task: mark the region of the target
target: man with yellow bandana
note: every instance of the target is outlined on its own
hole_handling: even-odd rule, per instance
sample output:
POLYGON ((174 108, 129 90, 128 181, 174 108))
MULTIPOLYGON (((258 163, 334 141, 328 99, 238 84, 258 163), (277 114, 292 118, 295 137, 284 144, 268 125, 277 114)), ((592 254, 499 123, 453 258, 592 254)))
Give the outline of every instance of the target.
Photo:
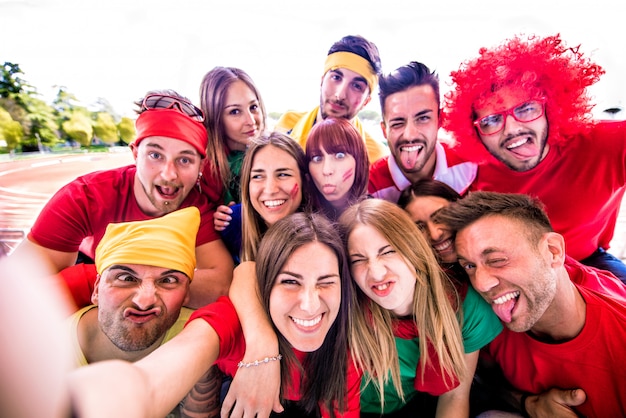
MULTIPOLYGON (((182 306, 189 299, 189 288, 196 265, 196 238, 200 222, 200 211, 192 206, 172 212, 162 217, 148 220, 109 224, 96 250, 95 265, 98 273, 92 297, 93 305, 82 308, 69 318, 70 337, 74 350, 76 367, 100 361, 114 359, 136 361, 146 356, 179 333, 193 311, 182 306)), ((203 405, 193 404, 193 409, 203 408, 211 417, 219 413, 219 390, 221 382, 220 372, 212 367, 198 385, 212 388, 213 398, 206 396, 207 403, 203 405)), ((197 396, 188 396, 181 408, 190 408, 197 396)), ((178 416, 179 411, 175 411, 172 416, 178 416)))
POLYGON ((282 115, 274 129, 289 135, 305 148, 308 135, 316 121, 330 117, 345 118, 351 121, 361 134, 366 146, 370 163, 376 161, 389 153, 387 147, 367 133, 357 115, 371 100, 371 95, 378 83, 378 77, 381 72, 381 64, 377 46, 363 37, 348 35, 332 45, 328 53, 321 82, 320 105, 308 112, 301 112, 289 111, 282 115))

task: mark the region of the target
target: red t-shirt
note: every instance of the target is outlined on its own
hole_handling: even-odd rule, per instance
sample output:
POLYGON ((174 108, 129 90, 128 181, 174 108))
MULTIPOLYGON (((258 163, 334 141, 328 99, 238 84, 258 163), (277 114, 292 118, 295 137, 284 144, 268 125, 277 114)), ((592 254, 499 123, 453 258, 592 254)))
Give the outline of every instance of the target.
MULTIPOLYGON (((135 179, 136 165, 130 165, 114 169, 95 172, 79 177, 63 187, 48 201, 32 227, 28 237, 44 247, 63 252, 81 251, 93 259, 95 254, 95 250, 109 223, 128 222, 155 218, 147 215, 140 209, 134 196, 133 188, 135 179)), ((208 202, 207 197, 194 188, 183 202, 181 208, 196 206, 200 210, 201 220, 196 242, 198 246, 220 238, 214 228, 213 216, 216 208, 208 202)))
POLYGON ((505 378, 518 390, 535 394, 544 392, 554 387, 563 389, 582 388, 588 397, 584 404, 575 408, 582 416, 593 417, 626 417, 626 303, 593 291, 581 286, 577 286, 586 303, 586 317, 585 324, 580 334, 570 341, 554 344, 544 343, 536 340, 525 333, 514 332, 505 328, 489 346, 489 353, 502 368, 505 378))
MULTIPOLYGON (((234 376, 237 370, 237 363, 242 360, 245 352, 245 341, 239 320, 234 307, 229 298, 222 296, 216 301, 197 310, 193 313, 188 322, 200 318, 206 321, 216 332, 220 338, 219 356, 215 364, 227 375, 234 376)), ((356 369, 352 360, 348 359, 347 382, 347 406, 343 414, 339 414, 338 410, 334 411, 336 415, 348 418, 360 418, 360 391, 361 373, 356 369)), ((297 402, 300 398, 300 374, 298 370, 292 370, 291 382, 292 384, 287 393, 284 394, 285 398, 297 402)), ((294 353, 302 363, 307 354, 293 349, 294 353)), ((329 413, 321 407, 322 417, 330 417, 329 413)), ((330 365, 333 359, 328 359, 330 365)))
POLYGON ((488 162, 479 166, 477 177, 470 190, 486 190, 490 191, 527 194, 539 198, 544 204, 555 231, 563 235, 566 243, 566 252, 579 261, 589 256, 600 247, 608 249, 613 235, 620 206, 626 187, 626 121, 603 121, 594 125, 589 134, 576 136, 563 146, 551 146, 546 158, 534 168, 525 172, 515 172, 493 158, 488 162))

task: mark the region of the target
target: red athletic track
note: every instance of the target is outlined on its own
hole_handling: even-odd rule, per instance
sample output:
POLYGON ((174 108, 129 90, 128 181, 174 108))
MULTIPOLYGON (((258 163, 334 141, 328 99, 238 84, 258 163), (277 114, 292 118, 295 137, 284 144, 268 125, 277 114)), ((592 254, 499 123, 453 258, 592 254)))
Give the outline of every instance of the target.
MULTIPOLYGON (((13 247, 30 227, 45 203, 60 187, 77 177, 86 173, 125 165, 133 162, 131 153, 126 150, 121 152, 57 155, 52 156, 46 155, 24 160, 0 162, 0 248, 3 241, 9 242, 9 248, 13 247)), ((620 214, 610 252, 626 260, 626 198, 620 214)))
POLYGON ((93 171, 107 169, 129 164, 133 162, 132 155, 128 150, 121 152, 56 155, 46 155, 25 159, 0 162, 0 247, 4 241, 10 251, 30 227, 47 201, 58 189, 78 176, 93 171))

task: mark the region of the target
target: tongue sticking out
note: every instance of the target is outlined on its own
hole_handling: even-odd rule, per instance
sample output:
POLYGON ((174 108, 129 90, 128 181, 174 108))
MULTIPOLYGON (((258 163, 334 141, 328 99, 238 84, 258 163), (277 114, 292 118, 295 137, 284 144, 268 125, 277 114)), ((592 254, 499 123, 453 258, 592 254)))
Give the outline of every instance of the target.
POLYGON ((415 145, 410 146, 406 146, 401 149, 401 161, 404 169, 412 169, 415 165, 420 152, 423 146, 415 145))
POLYGON ((521 158, 531 158, 537 156, 539 153, 539 149, 536 143, 528 137, 523 137, 525 138, 520 138, 512 143, 507 145, 507 149, 518 157, 521 158))
POLYGON ((494 312, 502 321, 506 323, 510 323, 512 319, 512 311, 518 298, 513 298, 501 304, 492 304, 492 308, 494 312))

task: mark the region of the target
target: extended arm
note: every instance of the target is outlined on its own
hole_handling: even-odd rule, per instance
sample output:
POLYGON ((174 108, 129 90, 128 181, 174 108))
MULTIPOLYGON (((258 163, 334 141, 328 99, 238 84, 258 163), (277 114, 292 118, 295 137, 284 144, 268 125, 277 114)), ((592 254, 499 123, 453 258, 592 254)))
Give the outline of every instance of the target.
POLYGON ((31 263, 34 259, 42 260, 42 262, 49 263, 51 271, 55 273, 75 264, 77 258, 78 252, 65 252, 53 250, 42 246, 26 237, 15 249, 11 254, 10 257, 18 257, 23 258, 30 257, 31 263))
POLYGON ((204 320, 193 320, 181 333, 146 357, 134 363, 130 363, 116 360, 99 362, 78 369, 69 374, 70 392, 76 416, 87 416, 93 418, 119 416, 148 417, 165 417, 191 389, 217 358, 219 350, 219 339, 212 327, 204 320))

